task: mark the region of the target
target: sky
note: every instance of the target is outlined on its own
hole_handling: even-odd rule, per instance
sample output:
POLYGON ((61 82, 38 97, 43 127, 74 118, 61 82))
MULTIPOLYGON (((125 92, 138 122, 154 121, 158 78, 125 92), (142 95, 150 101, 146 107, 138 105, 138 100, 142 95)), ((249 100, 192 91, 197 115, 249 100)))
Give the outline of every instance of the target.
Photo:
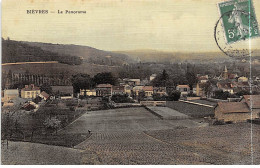
MULTIPOLYGON (((192 52, 219 51, 214 39, 214 27, 220 16, 217 5, 222 0, 2 0, 2 37, 20 41, 27 41, 66 44, 73 44, 89 46, 103 50, 114 51, 145 49, 151 49, 167 51, 181 51, 192 52), (58 14, 58 10, 63 11, 67 10, 80 11, 86 11, 86 14, 58 14), (27 14, 27 10, 48 10, 48 14, 27 14)), ((256 13, 256 18, 260 19, 260 0, 254 0, 254 5, 256 13)), ((260 49, 260 38, 250 40, 252 49, 260 49)))

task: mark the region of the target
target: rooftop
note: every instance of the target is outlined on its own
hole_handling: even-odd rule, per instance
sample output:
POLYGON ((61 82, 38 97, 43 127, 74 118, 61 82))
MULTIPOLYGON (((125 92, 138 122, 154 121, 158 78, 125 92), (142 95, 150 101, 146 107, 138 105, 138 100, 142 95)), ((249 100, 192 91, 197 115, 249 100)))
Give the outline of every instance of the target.
POLYGON ((243 97, 248 106, 251 107, 252 104, 252 108, 260 108, 260 95, 244 95, 243 97))
POLYGON ((25 87, 21 90, 27 91, 40 90, 40 88, 35 86, 36 85, 32 84, 30 85, 25 85, 25 87))
POLYGON ((247 104, 243 102, 218 102, 218 103, 217 107, 218 105, 220 110, 222 113, 245 113, 250 112, 250 110, 247 104))
POLYGON ((110 84, 100 84, 95 87, 97 88, 111 88, 113 86, 110 84))

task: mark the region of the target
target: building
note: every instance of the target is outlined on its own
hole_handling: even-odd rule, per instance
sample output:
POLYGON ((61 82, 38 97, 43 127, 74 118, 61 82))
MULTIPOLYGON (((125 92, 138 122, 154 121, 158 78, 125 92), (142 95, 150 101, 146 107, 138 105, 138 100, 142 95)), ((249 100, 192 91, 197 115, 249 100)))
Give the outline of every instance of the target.
POLYGON ((125 87, 123 86, 112 86, 112 95, 121 95, 125 94, 125 87))
POLYGON ((58 97, 62 99, 68 99, 73 98, 73 86, 51 86, 53 94, 56 96, 54 97, 58 97))
POLYGON ((141 84, 141 80, 139 79, 124 79, 122 80, 126 83, 124 84, 127 84, 131 86, 136 86, 141 84))
POLYGON ((157 75, 156 74, 152 74, 150 77, 150 81, 154 80, 155 79, 157 75))
POLYGON ((124 91, 126 95, 127 94, 131 96, 132 95, 133 87, 129 85, 125 85, 124 87, 124 91))
MULTIPOLYGON (((249 107, 247 103, 245 102, 218 102, 217 106, 215 108, 215 117, 218 121, 229 122, 235 122, 233 123, 240 122, 244 122, 251 119, 251 112, 249 107)), ((257 114, 257 111, 253 111, 252 114, 252 119, 260 118, 259 117, 259 111, 257 114)))
POLYGON ((80 95, 83 96, 96 96, 96 90, 94 89, 80 89, 80 95))
POLYGON ((222 75, 222 78, 226 80, 227 78, 228 80, 228 71, 226 66, 225 65, 224 72, 223 70, 221 77, 222 75))
POLYGON ((25 88, 21 89, 21 97, 24 98, 35 98, 40 95, 40 88, 35 86, 36 85, 32 84, 30 85, 25 85, 25 88))
POLYGON ((145 96, 148 97, 152 97, 152 96, 154 92, 153 91, 153 86, 144 86, 143 89, 144 93, 145 91, 145 96))
POLYGON ((3 100, 4 102, 8 102, 8 101, 16 98, 19 97, 19 90, 17 89, 5 89, 3 93, 4 95, 3 96, 3 100))
POLYGON ((260 95, 244 95, 240 102, 244 102, 247 103, 248 107, 252 107, 251 108, 253 112, 258 114, 258 118, 259 118, 260 112, 260 95))
POLYGON ((177 90, 181 92, 181 96, 184 97, 182 96, 187 96, 190 92, 190 87, 187 85, 177 85, 176 90, 177 90))
POLYGON ((137 86, 133 87, 133 93, 137 96, 138 96, 140 91, 142 91, 144 86, 137 86))
POLYGON ((112 85, 110 84, 100 84, 96 86, 96 96, 105 96, 103 97, 107 96, 111 96, 112 94, 112 85))
POLYGON ((238 78, 238 82, 248 82, 248 78, 243 76, 238 78))
POLYGON ((166 88, 167 87, 153 87, 153 93, 155 94, 159 94, 160 96, 167 95, 166 88))
POLYGON ((206 76, 200 76, 196 77, 198 78, 198 83, 204 83, 208 82, 208 75, 204 75, 206 76))
POLYGON ((218 81, 217 86, 218 89, 223 91, 224 92, 230 92, 228 93, 233 94, 234 92, 234 88, 235 86, 230 82, 223 82, 225 83, 221 82, 219 82, 218 81))
POLYGON ((44 91, 42 92, 41 92, 39 96, 45 100, 49 99, 50 95, 48 94, 44 91))
POLYGON ((193 86, 193 94, 196 94, 196 96, 205 97, 206 95, 204 90, 203 89, 203 88, 206 83, 197 83, 197 84, 193 86))

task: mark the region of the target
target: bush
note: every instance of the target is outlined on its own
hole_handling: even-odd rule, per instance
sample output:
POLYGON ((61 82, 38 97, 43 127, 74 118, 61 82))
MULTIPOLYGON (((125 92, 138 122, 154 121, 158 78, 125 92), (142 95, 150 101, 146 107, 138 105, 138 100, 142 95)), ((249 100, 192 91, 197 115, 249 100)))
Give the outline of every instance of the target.
POLYGON ((180 99, 181 93, 181 92, 177 90, 174 90, 169 93, 168 94, 167 100, 170 101, 178 101, 180 99))
POLYGON ((124 95, 113 95, 111 98, 111 100, 115 102, 116 103, 133 103, 133 100, 129 98, 127 94, 122 94, 124 95))

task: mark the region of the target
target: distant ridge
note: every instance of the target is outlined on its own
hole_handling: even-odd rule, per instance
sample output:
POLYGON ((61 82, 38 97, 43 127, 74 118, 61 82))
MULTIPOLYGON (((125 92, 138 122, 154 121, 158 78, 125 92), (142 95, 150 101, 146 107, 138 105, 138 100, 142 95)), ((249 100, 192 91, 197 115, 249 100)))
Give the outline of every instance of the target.
POLYGON ((131 63, 134 62, 128 55, 120 53, 117 53, 106 51, 101 50, 87 46, 76 45, 72 44, 55 44, 49 43, 31 42, 21 41, 22 43, 27 44, 31 46, 39 47, 44 50, 47 51, 55 52, 60 54, 64 54, 73 55, 80 57, 84 61, 90 63, 102 65, 118 66, 131 63))

